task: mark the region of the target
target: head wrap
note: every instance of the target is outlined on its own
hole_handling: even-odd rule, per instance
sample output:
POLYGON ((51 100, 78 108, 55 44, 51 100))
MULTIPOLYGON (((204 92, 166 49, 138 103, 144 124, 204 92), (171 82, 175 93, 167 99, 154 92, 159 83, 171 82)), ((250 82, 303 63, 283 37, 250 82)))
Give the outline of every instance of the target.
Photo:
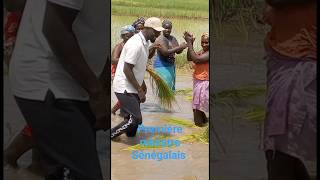
POLYGON ((134 33, 135 32, 135 28, 131 25, 127 25, 123 27, 122 26, 120 33, 121 35, 129 33, 134 33))
POLYGON ((209 38, 209 33, 206 32, 202 34, 201 38, 209 38))
POLYGON ((132 25, 135 29, 138 24, 143 24, 144 26, 145 21, 144 17, 141 17, 137 19, 132 25))

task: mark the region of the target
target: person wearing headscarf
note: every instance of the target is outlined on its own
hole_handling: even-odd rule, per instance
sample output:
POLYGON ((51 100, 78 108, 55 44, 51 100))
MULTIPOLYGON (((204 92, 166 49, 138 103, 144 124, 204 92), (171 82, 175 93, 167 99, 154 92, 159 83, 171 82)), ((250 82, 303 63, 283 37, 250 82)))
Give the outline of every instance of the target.
POLYGON ((209 111, 209 33, 204 33, 201 37, 201 45, 202 49, 196 53, 193 47, 193 44, 195 39, 191 33, 185 31, 184 36, 185 41, 186 39, 188 49, 187 52, 187 60, 192 62, 194 67, 193 78, 193 101, 192 105, 195 125, 201 127, 205 126, 208 121, 207 115, 209 111))
MULTIPOLYGON (((113 50, 112 53, 112 79, 114 78, 117 67, 118 62, 124 45, 127 41, 130 38, 134 35, 135 31, 134 27, 131 25, 127 25, 123 27, 122 26, 120 33, 120 34, 122 41, 117 44, 116 45, 113 50)), ((113 107, 111 111, 114 115, 120 108, 120 102, 118 101, 113 107)))
POLYGON ((144 17, 141 17, 137 19, 132 25, 135 29, 135 33, 139 33, 144 27, 145 20, 144 17))

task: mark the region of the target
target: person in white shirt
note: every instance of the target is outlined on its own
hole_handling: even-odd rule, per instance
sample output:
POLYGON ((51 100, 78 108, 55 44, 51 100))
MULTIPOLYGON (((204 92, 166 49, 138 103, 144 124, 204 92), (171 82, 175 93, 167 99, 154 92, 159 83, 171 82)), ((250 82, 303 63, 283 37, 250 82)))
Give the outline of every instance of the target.
POLYGON ((102 0, 46 0, 42 1, 26 0, 23 14, 10 66, 9 76, 12 90, 18 105, 25 119, 32 129, 35 142, 45 161, 46 179, 50 180, 70 178, 77 180, 87 179, 94 180, 103 180, 96 146, 95 134, 97 130, 106 130, 110 128, 110 101, 107 96, 110 92, 103 83, 110 82, 110 78, 105 74, 110 74, 110 68, 103 70, 103 67, 109 67, 110 56, 106 61, 105 54, 111 55, 105 50, 110 41, 108 24, 109 22, 108 1, 102 0), (100 73, 103 78, 99 78, 100 73))
MULTIPOLYGON (((144 29, 130 38, 124 46, 121 54, 119 60, 115 75, 113 82, 113 88, 116 95, 121 104, 121 110, 125 113, 123 121, 111 129, 111 140, 118 136, 124 133, 130 137, 135 136, 137 131, 138 125, 142 123, 142 117, 140 107, 140 103, 144 103, 146 99, 146 95, 147 89, 144 79, 148 59, 149 55, 149 42, 154 43, 157 37, 158 37, 163 29, 162 24, 160 19, 155 17, 151 17, 146 20, 144 25, 144 29)), ((150 48, 156 48, 158 47, 154 44, 150 48)))

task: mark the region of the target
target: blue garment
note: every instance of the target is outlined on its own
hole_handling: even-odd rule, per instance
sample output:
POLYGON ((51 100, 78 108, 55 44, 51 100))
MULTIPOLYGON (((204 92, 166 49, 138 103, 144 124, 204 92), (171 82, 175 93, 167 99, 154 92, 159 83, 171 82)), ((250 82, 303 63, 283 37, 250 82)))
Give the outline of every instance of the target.
POLYGON ((166 58, 158 54, 154 63, 154 68, 158 75, 159 74, 163 80, 165 80, 169 87, 174 91, 175 91, 175 88, 176 72, 174 60, 173 61, 171 56, 171 58, 166 58))

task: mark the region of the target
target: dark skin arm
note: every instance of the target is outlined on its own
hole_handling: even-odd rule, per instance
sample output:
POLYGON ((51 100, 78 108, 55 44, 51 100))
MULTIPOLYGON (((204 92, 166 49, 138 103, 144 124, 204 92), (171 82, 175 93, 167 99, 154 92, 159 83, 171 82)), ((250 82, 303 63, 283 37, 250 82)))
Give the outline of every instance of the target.
POLYGON ((26 0, 4 0, 4 3, 7 11, 11 12, 23 10, 25 6, 26 0))
POLYGON ((134 65, 132 64, 126 63, 125 61, 124 66, 124 67, 123 71, 125 75, 128 80, 138 92, 138 95, 140 99, 141 103, 144 103, 146 99, 145 93, 146 91, 146 87, 144 81, 143 82, 142 86, 140 86, 134 75, 133 70, 134 65))
POLYGON ((147 91, 147 87, 145 83, 145 82, 144 80, 141 86, 143 90, 145 93, 146 95, 147 91))
POLYGON ((187 53, 187 57, 188 61, 192 61, 197 64, 204 63, 208 62, 209 60, 209 51, 207 51, 203 53, 200 55, 196 54, 193 47, 193 43, 195 39, 189 34, 187 33, 186 32, 184 37, 187 43, 188 48, 187 53))
POLYGON ((161 45, 156 41, 154 44, 153 43, 149 49, 149 54, 148 59, 151 59, 154 55, 157 49, 161 48, 161 45))
MULTIPOLYGON (((179 46, 179 44, 176 38, 174 36, 172 41, 173 47, 175 47, 179 46)), ((182 53, 184 49, 183 49, 176 51, 177 54, 181 54, 182 53)))
POLYGON ((209 61, 209 51, 202 53, 204 54, 198 55, 196 54, 193 48, 193 46, 189 46, 191 47, 188 46, 188 49, 187 53, 194 63, 198 64, 205 63, 209 61))
POLYGON ((43 32, 53 52, 66 71, 88 92, 90 100, 90 105, 93 112, 96 116, 96 128, 105 130, 111 126, 106 122, 107 103, 107 98, 104 91, 102 86, 98 78, 90 68, 84 58, 78 42, 74 33, 72 29, 72 25, 79 11, 77 10, 65 7, 49 2, 48 1, 46 8, 43 27, 43 32))
POLYGON ((161 48, 158 49, 158 51, 162 56, 166 57, 170 56, 168 55, 170 54, 182 51, 186 48, 186 44, 184 43, 178 46, 174 47, 170 49, 168 49, 169 47, 168 42, 162 37, 163 38, 159 38, 159 43, 161 47, 161 48))
POLYGON ((112 64, 118 64, 119 59, 122 51, 123 47, 122 43, 118 43, 120 44, 117 44, 112 52, 112 64))

